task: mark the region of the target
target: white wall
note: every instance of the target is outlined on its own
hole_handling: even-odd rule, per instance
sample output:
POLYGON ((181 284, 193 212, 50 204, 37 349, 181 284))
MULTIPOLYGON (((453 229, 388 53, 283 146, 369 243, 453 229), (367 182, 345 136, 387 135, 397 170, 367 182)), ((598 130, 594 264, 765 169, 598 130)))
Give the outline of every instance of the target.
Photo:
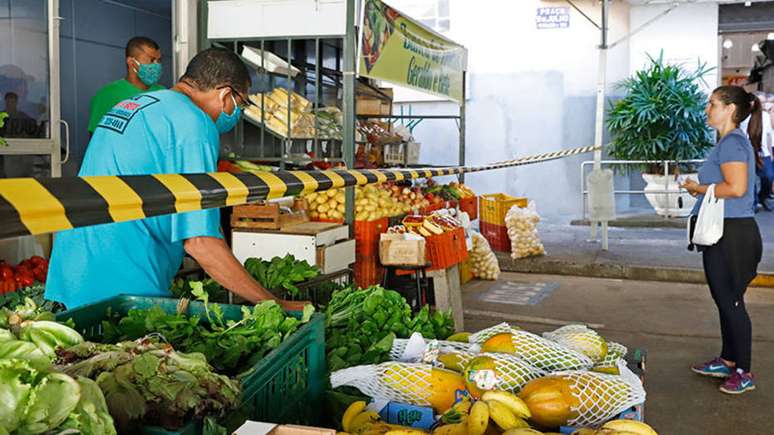
MULTIPOLYGON (((660 50, 664 49, 664 59, 671 64, 684 64, 687 69, 695 68, 698 60, 705 62, 711 67, 718 67, 718 3, 682 4, 672 11, 633 37, 630 43, 630 72, 637 71, 648 63, 647 55, 658 56, 660 50)), ((652 6, 631 6, 631 29, 636 28, 669 7, 668 5, 656 5, 652 6)), ((710 90, 718 85, 718 71, 716 70, 705 76, 710 90)))
MULTIPOLYGON (((597 71, 597 46, 600 41, 600 31, 572 8, 569 29, 537 30, 535 22, 537 8, 543 6, 569 6, 561 2, 491 0, 484 2, 452 0, 450 38, 465 45, 469 51, 470 97, 467 108, 467 164, 480 164, 566 148, 592 145, 594 137, 594 118, 597 71)), ((582 160, 593 158, 590 154, 553 162, 468 175, 466 181, 479 193, 504 192, 536 199, 539 211, 546 217, 573 218, 580 214, 579 165, 582 160)), ((457 136, 452 124, 441 121, 425 121, 413 131, 423 147, 421 157, 424 163, 457 164, 457 136)), ((608 57, 608 80, 611 84, 624 78, 630 73, 628 43, 624 43, 612 50, 608 57)), ((627 33, 629 28, 629 5, 622 2, 613 2, 610 18, 610 41, 614 41, 627 33)), ((456 106, 446 103, 413 103, 412 110, 416 113, 456 113, 456 106)), ((579 6, 589 15, 599 21, 600 10, 594 1, 579 1, 579 6)))

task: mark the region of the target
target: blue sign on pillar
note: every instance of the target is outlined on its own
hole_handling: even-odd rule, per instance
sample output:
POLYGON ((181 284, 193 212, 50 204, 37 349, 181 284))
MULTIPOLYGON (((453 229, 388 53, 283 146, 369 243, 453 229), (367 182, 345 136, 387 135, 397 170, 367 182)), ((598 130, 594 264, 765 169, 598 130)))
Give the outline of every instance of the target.
POLYGON ((558 29, 569 28, 570 22, 570 7, 543 7, 537 9, 536 22, 537 29, 558 29))

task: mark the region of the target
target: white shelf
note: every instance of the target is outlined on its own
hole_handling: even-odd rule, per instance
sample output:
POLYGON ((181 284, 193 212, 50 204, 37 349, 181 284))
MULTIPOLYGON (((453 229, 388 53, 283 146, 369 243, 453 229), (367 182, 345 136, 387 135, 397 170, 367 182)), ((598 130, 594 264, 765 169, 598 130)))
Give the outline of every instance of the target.
POLYGON ((213 40, 224 40, 268 38, 346 36, 346 0, 219 0, 208 2, 208 39, 213 40))

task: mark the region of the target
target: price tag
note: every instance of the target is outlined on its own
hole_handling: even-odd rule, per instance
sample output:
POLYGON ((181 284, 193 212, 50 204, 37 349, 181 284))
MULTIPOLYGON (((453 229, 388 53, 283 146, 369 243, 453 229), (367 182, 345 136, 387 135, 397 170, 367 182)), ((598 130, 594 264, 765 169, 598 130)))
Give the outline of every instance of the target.
POLYGON ((488 369, 482 370, 475 370, 470 372, 469 376, 469 380, 475 383, 478 388, 482 390, 491 390, 495 389, 497 382, 497 376, 494 370, 488 369))

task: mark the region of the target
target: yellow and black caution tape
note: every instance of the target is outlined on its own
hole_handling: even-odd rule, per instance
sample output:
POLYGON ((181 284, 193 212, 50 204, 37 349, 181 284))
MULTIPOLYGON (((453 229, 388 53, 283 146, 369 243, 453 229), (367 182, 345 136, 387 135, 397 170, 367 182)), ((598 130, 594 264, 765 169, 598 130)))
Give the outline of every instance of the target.
POLYGON ((161 215, 243 204, 260 200, 349 186, 478 172, 542 162, 594 151, 596 147, 588 146, 543 154, 480 166, 408 169, 288 171, 230 174, 225 172, 193 174, 166 174, 127 176, 93 176, 39 179, 29 178, 0 179, 0 238, 31 234, 40 234, 99 224, 128 221, 161 215))

